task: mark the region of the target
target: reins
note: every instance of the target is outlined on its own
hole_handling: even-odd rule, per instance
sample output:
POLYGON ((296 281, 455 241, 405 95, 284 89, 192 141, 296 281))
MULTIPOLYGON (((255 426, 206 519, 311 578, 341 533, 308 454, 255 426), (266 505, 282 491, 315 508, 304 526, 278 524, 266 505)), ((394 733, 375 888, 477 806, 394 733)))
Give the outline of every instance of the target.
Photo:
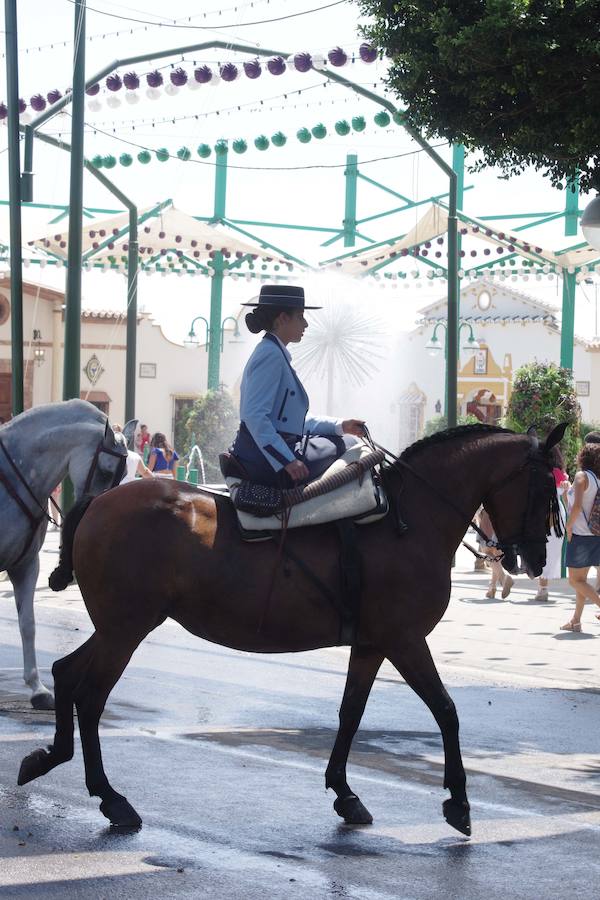
MULTIPOLYGON (((40 509, 44 517, 52 524, 59 528, 59 523, 49 514, 47 509, 40 502, 33 492, 17 465, 11 457, 2 440, 0 438, 0 448, 20 483, 25 489, 38 508, 40 509)), ((62 518, 62 511, 54 499, 50 496, 49 500, 62 518)), ((20 502, 21 498, 17 499, 18 495, 13 494, 8 487, 9 482, 3 482, 13 497, 23 509, 24 505, 20 502)), ((27 514, 31 514, 26 506, 27 514)))

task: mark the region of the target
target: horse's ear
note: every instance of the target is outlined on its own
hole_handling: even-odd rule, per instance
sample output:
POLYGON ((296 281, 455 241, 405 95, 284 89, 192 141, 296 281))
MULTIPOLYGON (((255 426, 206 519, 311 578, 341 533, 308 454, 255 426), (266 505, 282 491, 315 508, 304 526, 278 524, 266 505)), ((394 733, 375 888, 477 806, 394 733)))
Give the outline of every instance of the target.
POLYGON ((546 451, 550 451, 555 446, 563 439, 566 429, 570 424, 564 421, 555 427, 547 438, 544 446, 546 451))
POLYGON ((527 435, 530 436, 537 437, 537 432, 536 427, 535 425, 531 425, 527 430, 527 435))
POLYGON ((134 448, 134 438, 138 425, 139 419, 132 419, 127 422, 124 426, 122 432, 127 444, 128 449, 133 450, 134 448))
POLYGON ((104 439, 104 444, 110 446, 115 444, 115 435, 107 418, 105 428, 104 439))

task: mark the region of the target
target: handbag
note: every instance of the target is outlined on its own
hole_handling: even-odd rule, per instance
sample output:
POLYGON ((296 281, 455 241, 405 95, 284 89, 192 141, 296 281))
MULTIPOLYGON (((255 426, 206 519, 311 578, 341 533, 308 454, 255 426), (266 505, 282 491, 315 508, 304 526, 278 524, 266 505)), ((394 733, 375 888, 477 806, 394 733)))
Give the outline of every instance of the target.
POLYGON ((600 536, 600 493, 598 481, 594 473, 590 472, 596 484, 596 492, 590 512, 589 518, 587 520, 588 527, 592 535, 600 536))
POLYGON ((234 496, 234 506, 241 511, 249 513, 258 517, 269 517, 279 512, 284 506, 282 490, 276 487, 254 483, 246 480, 241 480, 234 496))

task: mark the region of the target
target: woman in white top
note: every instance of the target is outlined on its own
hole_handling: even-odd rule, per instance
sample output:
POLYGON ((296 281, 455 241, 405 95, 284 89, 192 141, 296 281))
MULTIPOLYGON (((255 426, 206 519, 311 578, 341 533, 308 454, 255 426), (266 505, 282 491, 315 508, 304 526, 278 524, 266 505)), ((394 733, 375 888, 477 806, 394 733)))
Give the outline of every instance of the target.
POLYGON ((600 536, 592 534, 588 525, 589 519, 600 482, 600 444, 589 444, 585 443, 577 458, 578 470, 572 486, 568 492, 569 514, 566 525, 567 541, 566 564, 568 568, 569 581, 576 591, 576 604, 572 619, 560 628, 561 630, 577 632, 581 632, 581 617, 586 600, 600 606, 600 596, 588 582, 587 577, 590 567, 600 565, 600 536))

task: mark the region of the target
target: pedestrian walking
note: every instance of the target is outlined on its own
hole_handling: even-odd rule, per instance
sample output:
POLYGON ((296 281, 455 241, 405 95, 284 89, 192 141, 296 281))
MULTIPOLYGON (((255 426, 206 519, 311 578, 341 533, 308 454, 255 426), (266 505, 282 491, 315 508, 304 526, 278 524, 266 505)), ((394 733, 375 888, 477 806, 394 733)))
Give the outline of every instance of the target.
POLYGON ((600 444, 585 442, 577 457, 577 472, 572 486, 567 493, 569 512, 566 527, 567 540, 566 563, 568 570, 569 581, 576 593, 575 611, 571 619, 559 628, 564 631, 581 632, 581 618, 586 601, 593 603, 600 607, 600 595, 587 580, 590 567, 600 565, 600 528, 597 521, 600 516, 600 497, 597 492, 600 482, 600 444))
POLYGON ((168 442, 164 433, 156 432, 151 439, 151 449, 148 461, 148 470, 162 477, 175 477, 175 464, 179 460, 179 456, 174 448, 168 442))
MULTIPOLYGON (((478 539, 478 543, 481 552, 488 556, 487 564, 490 569, 490 582, 485 597, 490 600, 495 599, 498 583, 501 588, 501 595, 502 599, 506 599, 509 595, 514 583, 512 576, 504 571, 500 562, 501 552, 494 547, 488 547, 480 536, 478 539)), ((488 514, 482 506, 477 515, 478 525, 481 530, 495 540, 496 538, 491 521, 488 514)))
MULTIPOLYGON (((557 535, 552 528, 547 540, 546 549, 546 564, 538 580, 538 590, 534 600, 539 601, 547 601, 549 597, 548 589, 550 580, 560 579, 561 575, 561 565, 562 559, 563 537, 557 535)), ((570 486, 567 473, 565 469, 564 459, 558 445, 551 452, 553 469, 552 470, 561 518, 561 523, 564 531, 566 520, 566 513, 562 498, 570 486)))

